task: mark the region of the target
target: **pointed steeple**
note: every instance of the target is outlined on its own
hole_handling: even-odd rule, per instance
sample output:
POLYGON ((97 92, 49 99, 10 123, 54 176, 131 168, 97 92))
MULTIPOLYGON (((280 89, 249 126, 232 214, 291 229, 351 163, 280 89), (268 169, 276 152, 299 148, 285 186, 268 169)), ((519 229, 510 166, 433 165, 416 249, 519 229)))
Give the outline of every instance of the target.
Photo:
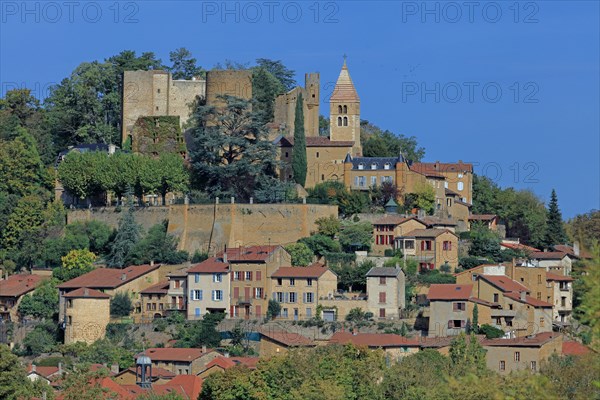
POLYGON ((347 65, 346 56, 344 56, 344 62, 330 101, 343 102, 360 102, 360 100, 351 78, 348 69, 347 65))

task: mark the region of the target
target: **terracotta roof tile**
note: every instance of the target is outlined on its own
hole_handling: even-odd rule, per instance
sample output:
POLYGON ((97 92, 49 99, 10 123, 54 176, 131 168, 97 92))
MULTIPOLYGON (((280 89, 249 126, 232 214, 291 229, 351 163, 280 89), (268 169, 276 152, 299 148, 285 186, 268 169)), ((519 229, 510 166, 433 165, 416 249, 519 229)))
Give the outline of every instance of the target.
POLYGON ((453 221, 449 219, 444 219, 436 217, 428 216, 421 218, 420 220, 428 226, 433 226, 437 225, 444 226, 455 226, 458 224, 453 221))
POLYGON ((539 347, 548 342, 560 336, 560 333, 549 332, 539 333, 534 336, 527 336, 511 339, 485 339, 480 343, 484 346, 502 346, 514 347, 512 346, 521 347, 539 347))
POLYGON ((387 216, 382 218, 378 220, 373 223, 375 225, 400 225, 408 221, 413 220, 417 221, 421 223, 426 227, 426 223, 418 218, 413 216, 409 217, 403 217, 399 215, 389 215, 387 216))
POLYGON ((546 280, 553 281, 565 281, 569 282, 570 281, 574 281, 574 278, 570 276, 568 276, 547 272, 546 275, 546 280))
POLYGON ((142 294, 167 294, 169 286, 169 281, 162 281, 158 283, 145 289, 140 292, 142 294))
MULTIPOLYGON (((277 245, 265 245, 261 246, 252 246, 244 247, 228 248, 227 251, 228 262, 261 262, 265 261, 281 246, 277 245)), ((223 250, 217 254, 217 257, 222 258, 223 256, 223 250)))
POLYGON ((272 278, 318 278, 322 275, 329 270, 329 268, 319 263, 315 263, 306 267, 282 267, 277 270, 272 274, 272 278))
POLYGON ((536 248, 523 244, 519 243, 503 242, 501 242, 500 246, 515 250, 522 250, 532 252, 539 252, 540 250, 536 248))
POLYGON ((330 343, 341 344, 347 344, 349 343, 358 346, 367 346, 372 348, 387 347, 419 347, 421 343, 418 338, 408 338, 393 334, 369 333, 359 333, 355 334, 348 332, 336 332, 329 341, 330 343))
POLYGON ((22 274, 10 275, 7 279, 0 281, 0 297, 19 297, 34 290, 41 281, 48 278, 38 275, 22 274))
MULTIPOLYGON (((35 372, 44 377, 48 379, 49 379, 54 375, 58 374, 59 373, 59 369, 58 367, 50 366, 36 366, 35 368, 35 372)), ((27 370, 28 374, 33 372, 33 365, 29 363, 27 370)))
POLYGON ((565 253, 567 252, 555 251, 549 252, 539 251, 537 252, 532 252, 529 256, 529 258, 534 259, 558 259, 558 260, 562 259, 569 254, 565 253))
POLYGON ((495 275, 479 274, 479 278, 483 279, 490 283, 499 288, 504 292, 520 292, 522 291, 529 292, 528 288, 518 282, 513 280, 507 276, 503 275, 495 275))
POLYGON ((178 375, 171 379, 170 381, 160 385, 153 385, 152 389, 155 394, 164 395, 174 392, 184 395, 190 399, 198 399, 202 389, 203 379, 195 375, 178 375))
POLYGON ((195 273, 205 273, 209 274, 216 273, 224 273, 228 272, 229 268, 229 264, 223 262, 222 256, 220 257, 211 257, 205 260, 200 263, 193 266, 188 270, 188 274, 195 273))
MULTIPOLYGON (((176 374, 169 370, 159 367, 152 366, 152 377, 154 378, 167 379, 171 379, 176 376, 176 374)), ((124 370, 118 373, 116 376, 118 376, 129 372, 134 374, 136 373, 136 369, 135 367, 131 367, 129 368, 124 370)))
POLYGON ((590 353, 590 349, 586 346, 578 342, 572 341, 563 341, 562 348, 562 355, 570 355, 575 356, 584 355, 590 353))
POLYGON ((439 236, 444 233, 449 233, 455 236, 457 235, 453 232, 447 229, 416 229, 402 235, 404 237, 431 237, 435 238, 439 236))
POLYGON ((203 352, 201 348, 150 348, 139 354, 136 357, 143 355, 150 357, 152 361, 169 361, 190 362, 214 350, 208 348, 207 352, 203 352))
POLYGON ((522 300, 520 294, 515 292, 509 292, 504 294, 505 296, 517 301, 530 305, 537 308, 538 307, 550 308, 554 306, 550 303, 540 300, 537 299, 527 295, 525 296, 525 300, 522 300))
POLYGON ((466 285, 448 284, 432 284, 429 289, 427 296, 428 300, 468 300, 471 296, 473 285, 471 284, 466 285))
POLYGON ((109 299, 110 296, 97 290, 85 287, 86 288, 79 288, 75 290, 69 292, 64 295, 65 298, 84 298, 105 299, 109 299))
POLYGON ((412 163, 414 164, 410 165, 410 170, 419 174, 429 177, 441 178, 445 178, 445 176, 441 173, 423 163, 412 163))
POLYGON ((84 287, 96 288, 113 289, 140 277, 159 268, 159 264, 152 265, 148 265, 132 266, 121 269, 105 268, 98 268, 88 273, 58 285, 57 288, 62 289, 72 289, 84 287))
POLYGON ((232 360, 237 364, 243 365, 250 369, 256 369, 257 365, 261 358, 257 357, 231 357, 231 361, 232 360))
POLYGON ((359 102, 360 100, 351 78, 345 60, 343 66, 341 70, 333 92, 330 98, 330 101, 338 101, 359 102))
POLYGON ((497 218, 497 215, 493 214, 471 214, 473 215, 469 215, 468 219, 474 221, 489 221, 495 219, 493 218, 497 218))
POLYGON ((296 333, 292 333, 283 331, 271 331, 265 330, 260 332, 261 336, 268 338, 273 341, 277 342, 289 347, 308 347, 315 346, 315 343, 310 339, 302 335, 296 333))
POLYGON ((564 252, 570 255, 575 257, 586 258, 592 258, 592 254, 582 249, 580 251, 578 256, 575 255, 575 252, 573 247, 568 245, 555 245, 553 249, 560 252, 564 252))
POLYGON ((461 161, 457 163, 448 163, 432 162, 428 162, 418 163, 429 169, 435 170, 442 173, 447 172, 473 172, 473 165, 469 163, 465 163, 461 161))
POLYGON ((208 363, 205 368, 206 370, 214 366, 217 366, 223 369, 228 369, 237 365, 234 361, 229 358, 219 356, 221 357, 217 357, 208 363))

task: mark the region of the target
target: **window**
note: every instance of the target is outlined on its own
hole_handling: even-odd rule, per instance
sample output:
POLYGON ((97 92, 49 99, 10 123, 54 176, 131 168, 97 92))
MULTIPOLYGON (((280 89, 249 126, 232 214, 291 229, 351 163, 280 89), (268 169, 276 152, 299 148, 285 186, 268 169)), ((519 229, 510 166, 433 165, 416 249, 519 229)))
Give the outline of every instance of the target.
POLYGON ((462 173, 458 173, 458 178, 463 178, 463 174, 462 173))
POLYGON ((175 280, 174 283, 174 288, 180 288, 180 282, 179 280, 175 280))
POLYGON ((505 322, 507 327, 512 327, 513 325, 513 318, 511 317, 505 317, 505 322))
POLYGON ((405 240, 404 243, 404 247, 405 249, 414 250, 414 240, 405 240))
POLYGON ((370 185, 372 186, 376 186, 377 184, 377 177, 375 176, 371 176, 370 185))
POLYGON ((393 181, 393 177, 391 176, 382 176, 381 179, 382 184, 387 182, 388 183, 392 183, 393 181))
POLYGON ((465 311, 466 309, 466 303, 462 302, 456 302, 454 303, 453 304, 453 311, 465 311))
POLYGON ((505 361, 500 361, 499 364, 499 370, 501 371, 505 371, 505 361))
POLYGON ((312 303, 314 301, 313 294, 312 292, 308 292, 304 294, 305 300, 304 302, 307 303, 312 303))
POLYGON ((447 200, 447 207, 452 207, 452 199, 450 198, 445 199, 447 200))
POLYGON ((245 280, 250 281, 252 281, 252 275, 253 275, 251 271, 246 271, 245 274, 245 280))
POLYGON ((386 303, 386 293, 384 292, 380 292, 379 295, 379 303, 386 303))
POLYGON ((234 271, 233 274, 233 280, 235 281, 239 281, 241 276, 241 272, 239 271, 234 271))
POLYGON ((161 89, 159 87, 157 90, 157 93, 161 93, 161 89))
POLYGON ((364 176, 359 176, 358 179, 358 186, 361 187, 365 187, 366 185, 366 177, 364 176))
POLYGON ((221 290, 213 290, 212 293, 212 300, 215 301, 222 301, 223 299, 223 291, 221 290))
POLYGON ((297 299, 297 294, 294 292, 290 292, 289 295, 289 302, 292 303, 296 303, 297 299))
POLYGON ((386 285, 386 277, 380 277, 379 280, 379 284, 382 285, 386 285))
POLYGON ((67 325, 72 325, 72 316, 68 316, 67 319, 67 325))
POLYGON ((310 278, 308 278, 307 281, 307 286, 312 286, 312 282, 314 281, 310 278))
POLYGON ((538 274, 538 284, 541 284, 542 282, 542 275, 540 274, 538 274))
POLYGON ((384 170, 389 170, 391 166, 391 164, 389 163, 385 163, 384 166, 384 170))
POLYGON ((68 299, 67 302, 67 308, 71 308, 73 307, 73 303, 72 299, 68 299))
POLYGON ((452 242, 450 241, 443 241, 443 250, 447 251, 451 251, 452 249, 452 242))
POLYGON ((196 273, 195 275, 194 273, 194 281, 195 283, 199 283, 200 281, 200 274, 196 273))
POLYGON ((444 183, 444 186, 447 190, 448 188, 448 183, 446 180, 444 183))
POLYGON ((432 241, 428 240, 425 240, 421 241, 421 250, 424 251, 428 251, 432 250, 432 241))
POLYGON ((344 117, 343 120, 343 126, 348 126, 348 117, 344 117))
POLYGON ((284 300, 284 293, 282 292, 276 292, 275 300, 280 303, 282 303, 284 300))
POLYGON ((325 177, 323 173, 321 176, 321 180, 324 181, 325 179, 325 177))
POLYGON ((282 311, 282 316, 285 318, 289 317, 288 316, 288 310, 287 308, 283 308, 282 311))
POLYGON ((260 281, 262 279, 262 275, 261 271, 256 271, 256 281, 260 281))
POLYGON ((295 286, 295 278, 290 278, 289 282, 290 286, 295 286))
POLYGON ((342 117, 338 117, 338 126, 342 126, 342 117))
POLYGON ((513 305, 511 302, 509 305, 509 310, 513 310, 513 305))
POLYGON ((306 308, 306 317, 310 318, 311 316, 312 318, 312 309, 310 308, 306 308))
POLYGON ((376 170, 377 168, 377 164, 375 163, 371 163, 371 170, 376 170))
POLYGON ((255 291, 255 298, 260 299, 263 297, 263 288, 255 288, 254 293, 255 291))
POLYGON ((149 303, 147 303, 147 308, 146 306, 147 311, 150 311, 151 309, 151 304, 149 303))
POLYGON ((499 301, 499 295, 498 293, 494 293, 493 296, 493 302, 496 303, 499 301))
POLYGON ((566 307, 566 302, 567 298, 565 297, 561 297, 561 307, 566 307))
POLYGON ((448 328, 451 329, 456 329, 461 328, 466 326, 466 321, 464 320, 449 320, 448 323, 448 328))
POLYGON ((535 361, 531 361, 531 371, 535 372, 537 369, 537 362, 535 361))
POLYGON ((222 282, 222 274, 220 273, 217 273, 213 274, 213 282, 222 282))
POLYGON ((379 311, 379 317, 381 318, 385 318, 385 308, 380 308, 379 311))
POLYGON ((361 170, 365 169, 364 168, 364 164, 363 163, 359 163, 358 165, 358 169, 361 170))
POLYGON ((158 105, 157 107, 156 105, 156 111, 160 110, 159 109, 158 105))
POLYGON ((319 158, 319 152, 316 152, 316 158, 319 158))
POLYGON ((537 296, 536 296, 538 300, 541 300, 541 292, 537 292, 537 296))
POLYGON ((191 300, 196 301, 202 300, 203 299, 203 295, 202 290, 191 290, 190 292, 190 296, 191 300))
POLYGON ((545 321, 544 317, 540 317, 539 324, 540 327, 544 327, 545 325, 545 321))
POLYGON ((343 108, 343 113, 346 114, 347 114, 348 110, 348 109, 347 105, 344 105, 343 108))
POLYGON ((340 104, 338 107, 338 113, 341 114, 342 114, 343 110, 342 106, 340 104))
POLYGON ((200 308, 195 308, 195 317, 200 317, 201 315, 200 308))
POLYGON ((277 285, 280 286, 282 285, 282 278, 277 278, 277 285))
POLYGON ((289 153, 287 152, 285 152, 285 157, 288 158, 289 157, 289 153))
POLYGON ((460 180, 457 184, 457 188, 460 192, 461 191, 464 189, 464 185, 462 181, 461 183, 460 180))
POLYGON ((519 353, 518 351, 514 353, 514 361, 516 362, 520 362, 520 351, 519 353))

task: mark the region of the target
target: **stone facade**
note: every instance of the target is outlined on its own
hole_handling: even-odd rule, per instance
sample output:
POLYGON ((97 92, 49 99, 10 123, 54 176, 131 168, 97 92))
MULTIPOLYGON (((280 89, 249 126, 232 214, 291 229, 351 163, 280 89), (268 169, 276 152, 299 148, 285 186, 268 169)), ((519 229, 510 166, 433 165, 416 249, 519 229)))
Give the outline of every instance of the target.
POLYGON ((79 342, 90 344, 105 337, 106 332, 106 326, 110 321, 110 300, 109 296, 88 288, 81 288, 79 293, 72 294, 68 296, 65 302, 64 326, 65 330, 64 335, 64 343, 69 344, 79 342))
POLYGON ((229 315, 230 305, 230 291, 231 277, 229 273, 229 265, 223 262, 222 258, 214 257, 189 269, 187 278, 188 296, 187 318, 191 320, 202 318, 207 312, 223 312, 229 315), (218 266, 215 268, 202 268, 206 263, 209 266, 218 266))
POLYGON ((274 118, 274 123, 278 128, 279 132, 284 135, 293 136, 295 127, 295 118, 296 102, 299 95, 302 94, 303 100, 304 127, 306 137, 312 137, 319 136, 319 114, 320 92, 320 75, 316 73, 305 74, 305 84, 304 88, 298 86, 288 92, 277 97, 275 101, 274 118))
POLYGON ((396 268, 374 267, 367 274, 368 310, 372 312, 375 318, 386 319, 399 319, 400 315, 399 310, 405 308, 405 276, 403 272, 400 268, 396 268))
POLYGON ((421 270, 430 269, 438 269, 446 264, 450 266, 452 270, 456 269, 458 265, 458 238, 456 234, 448 230, 436 229, 418 229, 407 233, 396 239, 396 248, 401 249, 405 257, 415 259, 419 264, 421 270))
POLYGON ((218 97, 222 95, 228 95, 248 100, 252 99, 252 70, 213 70, 207 72, 206 79, 206 104, 217 106, 224 104, 218 97))
POLYGON ((383 255, 386 249, 394 250, 395 246, 395 238, 403 235, 416 229, 424 229, 427 227, 425 223, 414 217, 404 218, 397 215, 391 215, 374 221, 373 224, 374 230, 373 235, 375 240, 371 250, 375 254, 383 255))

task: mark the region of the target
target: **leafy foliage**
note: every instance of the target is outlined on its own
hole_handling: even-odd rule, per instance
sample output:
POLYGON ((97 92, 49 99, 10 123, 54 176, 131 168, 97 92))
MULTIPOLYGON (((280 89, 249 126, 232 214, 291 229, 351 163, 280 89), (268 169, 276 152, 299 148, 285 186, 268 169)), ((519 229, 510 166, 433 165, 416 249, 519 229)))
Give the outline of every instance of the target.
POLYGON ((295 243, 285 246, 285 250, 290 253, 292 266, 301 266, 305 267, 312 263, 313 258, 314 254, 310 248, 304 243, 300 242, 301 243, 295 243))
POLYGON ((304 126, 303 99, 302 94, 299 94, 296 103, 294 127, 294 143, 292 155, 292 169, 295 182, 304 187, 306 182, 307 166, 306 141, 304 126))
POLYGON ((3 344, 0 344, 0 398, 8 400, 18 400, 30 395, 31 382, 27 379, 25 370, 21 365, 17 357, 11 353, 9 347, 3 344))
POLYGON ((21 316, 30 316, 39 319, 44 319, 53 320, 57 318, 59 299, 55 283, 51 279, 47 279, 40 283, 32 294, 24 296, 18 306, 18 311, 21 316))
POLYGON ((338 286, 349 291, 366 291, 366 273, 376 265, 371 260, 367 260, 357 265, 350 263, 331 264, 331 268, 338 276, 338 286))
POLYGON ((355 223, 343 223, 339 238, 340 244, 345 251, 349 251, 366 249, 369 250, 373 242, 373 225, 369 222, 359 222, 355 223))
POLYGON ((327 253, 335 253, 341 251, 341 247, 339 243, 328 236, 320 234, 316 234, 305 238, 301 238, 298 242, 306 245, 315 255, 319 257, 323 256, 327 253))
POLYGON ((115 267, 122 268, 128 265, 131 259, 133 251, 140 238, 140 231, 141 229, 135 220, 133 213, 133 207, 130 199, 130 204, 127 211, 124 214, 119 222, 119 226, 114 240, 111 246, 111 251, 106 260, 109 267, 115 267))
POLYGON ((24 337, 23 341, 23 345, 26 355, 38 355, 42 353, 53 351, 57 346, 59 337, 58 327, 55 321, 47 320, 37 326, 24 337))
POLYGON ((133 309, 133 305, 128 293, 123 293, 119 292, 112 297, 110 303, 110 312, 111 316, 116 317, 124 317, 129 316, 133 309))
POLYGON ((342 182, 336 182, 333 181, 320 183, 308 189, 309 196, 307 200, 312 203, 323 204, 331 204, 338 205, 340 215, 346 217, 362 212, 367 206, 369 202, 366 194, 360 191, 349 191, 342 182))
POLYGON ((387 130, 383 131, 378 127, 366 120, 361 120, 361 141, 363 144, 363 156, 368 157, 396 157, 402 154, 406 159, 416 162, 420 161, 425 156, 425 149, 418 146, 416 138, 413 136, 407 137, 401 134, 397 135, 387 130))
POLYGON ((479 333, 483 334, 489 339, 500 338, 504 336, 504 331, 491 325, 487 324, 483 324, 478 329, 479 333))
POLYGON ((272 319, 279 315, 281 310, 281 304, 275 300, 271 299, 269 299, 267 313, 267 319, 272 319))
POLYGON ((501 240, 498 234, 488 229, 487 227, 480 224, 472 224, 470 233, 471 245, 469 251, 469 255, 472 257, 481 257, 491 259, 495 261, 502 261, 502 255, 500 245, 501 240))
POLYGON ((187 49, 182 47, 170 52, 169 56, 172 66, 168 68, 172 75, 172 79, 177 80, 183 79, 190 80, 195 77, 203 75, 204 72, 202 68, 198 66, 196 58, 192 58, 192 53, 187 49))
POLYGON ((203 319, 199 321, 189 321, 179 326, 179 327, 176 337, 177 340, 176 347, 200 347, 204 345, 210 347, 214 348, 219 346, 221 341, 221 336, 216 327, 225 317, 225 313, 209 313, 204 315, 203 319))
POLYGON ((331 216, 318 218, 315 222, 318 228, 318 234, 326 236, 333 238, 338 234, 341 228, 341 224, 339 219, 333 215, 329 215, 331 216))
POLYGON ((590 212, 576 216, 567 222, 566 227, 568 236, 573 242, 578 241, 583 249, 590 250, 600 243, 600 210, 591 210, 590 212))
POLYGON ((130 261, 134 264, 144 264, 152 261, 170 264, 178 264, 188 260, 189 254, 185 251, 177 251, 177 240, 174 236, 167 234, 168 221, 164 220, 163 223, 155 225, 151 227, 145 237, 138 242, 131 251, 130 261))

